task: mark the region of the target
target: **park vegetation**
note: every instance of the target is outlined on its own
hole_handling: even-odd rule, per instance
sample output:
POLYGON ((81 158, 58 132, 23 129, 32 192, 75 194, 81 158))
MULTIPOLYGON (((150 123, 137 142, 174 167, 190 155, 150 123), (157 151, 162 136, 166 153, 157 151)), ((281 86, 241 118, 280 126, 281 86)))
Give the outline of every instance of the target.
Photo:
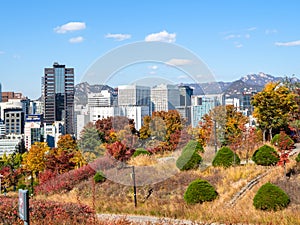
MULTIPOLYGON (((14 194, 19 188, 28 189, 32 197, 31 202, 35 204, 32 210, 33 224, 40 220, 44 224, 59 224, 52 214, 59 215, 58 219, 66 224, 102 224, 95 217, 95 212, 141 214, 186 219, 206 222, 268 224, 300 224, 300 201, 299 197, 300 185, 300 153, 294 156, 289 155, 299 140, 300 124, 300 88, 287 80, 284 82, 270 83, 260 92, 253 96, 252 103, 254 107, 255 126, 249 126, 249 119, 232 105, 217 106, 204 116, 197 127, 187 126, 185 121, 176 110, 155 112, 150 116, 145 116, 140 130, 136 130, 134 121, 125 117, 110 117, 85 125, 79 140, 75 140, 71 135, 61 135, 56 148, 50 148, 45 142, 35 142, 27 152, 3 156, 0 160, 1 185, 11 194, 8 198, 1 197, 1 201, 9 210, 0 210, 3 224, 20 224, 15 208, 17 203, 14 194), (150 178, 158 173, 167 174, 169 170, 176 171, 176 176, 167 175, 166 179, 154 184, 147 184, 137 187, 138 208, 132 206, 133 194, 133 187, 116 183, 107 178, 113 173, 125 178, 130 175, 133 180, 133 174, 122 172, 121 168, 132 168, 133 166, 146 168, 135 172, 136 180, 150 178), (237 193, 259 176, 261 178, 256 185, 240 197, 237 204, 230 203, 237 193), (154 168, 153 172, 148 168, 154 168)), ((128 224, 125 220, 113 224, 128 224)))

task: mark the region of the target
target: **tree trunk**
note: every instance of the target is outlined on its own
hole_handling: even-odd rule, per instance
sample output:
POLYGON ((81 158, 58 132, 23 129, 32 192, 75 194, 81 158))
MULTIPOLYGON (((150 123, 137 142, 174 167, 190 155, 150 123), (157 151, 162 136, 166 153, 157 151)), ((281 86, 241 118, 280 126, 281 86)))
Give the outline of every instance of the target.
POLYGON ((266 130, 264 128, 263 133, 263 141, 265 144, 266 140, 266 130))
POLYGON ((270 127, 269 132, 270 142, 272 139, 272 127, 271 129, 270 127))

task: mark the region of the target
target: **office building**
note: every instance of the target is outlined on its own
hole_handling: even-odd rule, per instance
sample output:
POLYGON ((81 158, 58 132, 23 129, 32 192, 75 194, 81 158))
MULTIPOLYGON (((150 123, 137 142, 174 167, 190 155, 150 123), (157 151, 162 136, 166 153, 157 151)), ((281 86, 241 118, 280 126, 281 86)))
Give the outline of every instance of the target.
POLYGON ((2 102, 2 84, 0 82, 0 102, 2 102))
POLYGON ((24 113, 22 109, 14 108, 7 108, 9 109, 4 109, 4 121, 6 129, 6 134, 15 134, 19 135, 24 133, 24 113))
POLYGON ((154 86, 151 90, 151 112, 158 111, 167 111, 171 110, 176 109, 176 107, 180 105, 180 93, 178 88, 176 85, 164 84, 154 86))
POLYGON ((206 114, 208 114, 210 111, 211 110, 218 105, 219 105, 219 100, 216 98, 210 98, 199 96, 192 96, 192 100, 191 117, 191 121, 192 127, 197 127, 200 121, 202 121, 202 117, 206 114))
POLYGON ((184 86, 186 85, 182 86, 179 86, 180 99, 180 103, 179 106, 176 107, 177 111, 180 113, 181 117, 185 120, 186 124, 191 124, 191 100, 193 93, 193 89, 188 86, 184 86))
POLYGON ((44 121, 47 125, 51 125, 56 121, 60 121, 64 123, 65 128, 65 132, 69 134, 74 134, 73 124, 74 126, 74 68, 66 68, 65 65, 61 65, 57 63, 53 63, 53 68, 45 68, 42 87, 43 91, 44 105, 44 121))
POLYGON ((133 84, 134 85, 124 85, 118 86, 118 105, 121 106, 150 106, 150 87, 133 84))
POLYGON ((25 148, 29 150, 32 147, 30 146, 36 142, 42 142, 43 140, 43 119, 42 115, 38 115, 30 114, 32 115, 27 115, 25 120, 24 137, 25 144, 25 148))
POLYGON ((12 99, 22 99, 23 97, 22 93, 8 92, 2 92, 1 99, 0 103, 1 102, 7 102, 12 99))

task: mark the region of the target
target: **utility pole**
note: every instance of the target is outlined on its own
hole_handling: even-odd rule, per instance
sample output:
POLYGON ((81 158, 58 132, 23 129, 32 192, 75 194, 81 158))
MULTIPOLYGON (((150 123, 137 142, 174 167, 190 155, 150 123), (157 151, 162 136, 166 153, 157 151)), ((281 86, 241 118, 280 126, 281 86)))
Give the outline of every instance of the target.
POLYGON ((214 141, 215 153, 217 153, 217 139, 216 124, 216 119, 213 119, 214 123, 214 141))

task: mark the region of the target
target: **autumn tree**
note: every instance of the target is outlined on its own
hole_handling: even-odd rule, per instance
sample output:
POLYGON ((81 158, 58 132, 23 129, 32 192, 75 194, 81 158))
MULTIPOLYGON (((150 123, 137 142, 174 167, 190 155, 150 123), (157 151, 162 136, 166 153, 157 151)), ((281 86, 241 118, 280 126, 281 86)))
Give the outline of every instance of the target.
POLYGON ((43 142, 35 142, 31 147, 28 153, 25 153, 23 163, 26 169, 27 170, 35 174, 36 176, 37 174, 45 169, 45 164, 47 152, 48 154, 50 150, 50 147, 48 147, 47 143, 43 142))
POLYGON ((124 129, 124 127, 129 125, 131 130, 132 134, 136 134, 138 133, 135 129, 134 124, 134 120, 128 118, 123 116, 117 116, 113 117, 110 117, 99 120, 96 121, 95 126, 98 131, 99 132, 101 141, 107 143, 111 143, 115 141, 116 141, 114 134, 119 131, 124 129))
POLYGON ((84 165, 85 165, 85 161, 80 150, 79 151, 78 146, 76 140, 69 134, 67 134, 60 137, 57 144, 57 148, 56 155, 58 155, 58 158, 65 155, 70 155, 73 157, 70 157, 70 162, 75 163, 77 169, 78 168, 84 165))
POLYGON ((298 107, 295 101, 295 94, 290 91, 288 87, 279 82, 274 83, 272 82, 267 84, 266 84, 265 88, 260 92, 253 96, 252 103, 254 107, 254 111, 253 115, 257 120, 259 127, 263 132, 263 140, 266 141, 266 132, 269 131, 269 139, 272 140, 272 130, 277 129, 287 126, 290 115, 295 111, 298 107))
POLYGON ((155 152, 162 151, 171 151, 176 149, 178 143, 181 136, 181 131, 184 127, 183 122, 178 111, 176 110, 170 110, 167 112, 163 111, 153 112, 151 116, 145 116, 143 120, 143 125, 139 132, 141 139, 145 141, 146 145, 152 145, 151 149, 155 152))

